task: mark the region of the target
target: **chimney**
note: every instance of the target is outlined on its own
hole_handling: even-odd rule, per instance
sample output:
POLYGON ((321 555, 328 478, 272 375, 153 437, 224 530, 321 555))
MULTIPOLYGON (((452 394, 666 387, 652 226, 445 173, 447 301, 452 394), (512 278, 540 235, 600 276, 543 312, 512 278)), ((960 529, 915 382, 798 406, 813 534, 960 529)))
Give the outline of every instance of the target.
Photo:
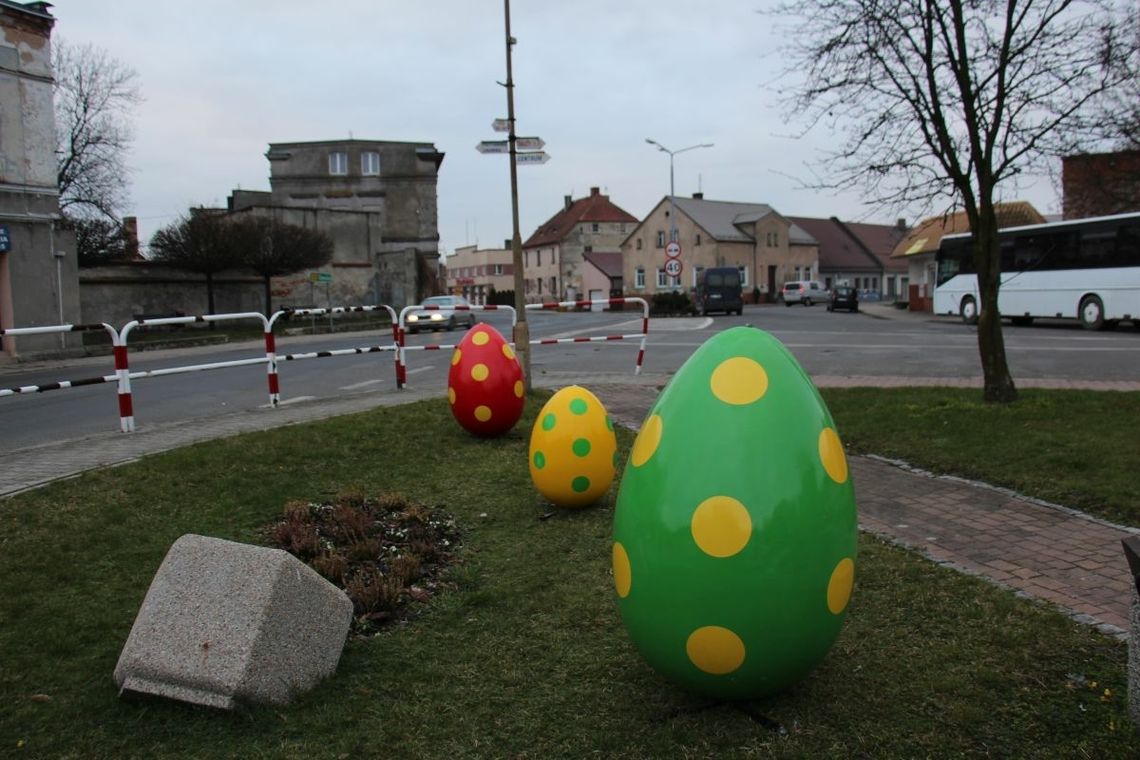
POLYGON ((564 195, 564 210, 570 208, 572 204, 572 195, 564 195))
POLYGON ((590 190, 590 195, 593 196, 598 196, 600 193, 600 188, 598 187, 591 187, 590 190))
POLYGON ((692 194, 692 198, 698 200, 702 200, 703 198, 703 192, 695 192, 692 194))
POLYGON ((907 227, 906 218, 898 218, 896 224, 897 229, 900 231, 906 231, 907 227))
POLYGON ((137 217, 133 216, 128 216, 123 218, 122 225, 123 234, 126 244, 125 254, 127 259, 134 260, 139 258, 139 247, 137 217))
POLYGON ((512 239, 505 239, 504 242, 504 249, 511 250, 512 248, 512 239))

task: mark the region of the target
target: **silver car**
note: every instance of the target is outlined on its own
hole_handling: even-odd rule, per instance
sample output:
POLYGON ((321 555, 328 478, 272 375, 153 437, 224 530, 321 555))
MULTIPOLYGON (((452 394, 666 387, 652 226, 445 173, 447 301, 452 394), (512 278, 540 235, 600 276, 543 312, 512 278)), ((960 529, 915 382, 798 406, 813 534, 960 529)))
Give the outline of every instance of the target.
POLYGON ((417 309, 406 316, 406 332, 414 333, 424 330, 438 330, 445 329, 450 331, 460 327, 467 330, 474 325, 476 321, 474 313, 464 310, 455 310, 456 306, 469 306, 468 302, 463 296, 435 296, 424 300, 421 306, 430 308, 417 309))

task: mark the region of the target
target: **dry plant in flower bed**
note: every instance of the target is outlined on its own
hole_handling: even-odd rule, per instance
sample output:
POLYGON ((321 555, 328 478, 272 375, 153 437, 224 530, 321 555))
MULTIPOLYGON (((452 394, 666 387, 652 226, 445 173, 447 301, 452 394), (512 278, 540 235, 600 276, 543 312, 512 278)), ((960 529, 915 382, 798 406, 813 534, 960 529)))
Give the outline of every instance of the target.
POLYGON ((344 491, 325 503, 294 501, 285 504, 283 518, 267 529, 269 543, 296 556, 345 592, 354 604, 353 635, 364 636, 376 634, 385 622, 408 618, 411 603, 426 601, 442 587, 442 571, 456 560, 460 539, 454 519, 442 509, 410 503, 400 495, 392 493, 371 497, 355 491, 344 491))

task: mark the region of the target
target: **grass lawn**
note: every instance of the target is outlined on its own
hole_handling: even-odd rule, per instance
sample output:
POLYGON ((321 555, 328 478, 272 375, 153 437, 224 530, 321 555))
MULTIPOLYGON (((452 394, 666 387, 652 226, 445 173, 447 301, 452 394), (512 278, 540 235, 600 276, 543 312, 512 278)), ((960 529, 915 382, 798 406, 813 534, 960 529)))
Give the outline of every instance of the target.
MULTIPOLYGON (((612 497, 590 508, 539 519, 549 508, 532 488, 526 464, 528 435, 540 403, 532 400, 516 430, 499 440, 476 440, 456 426, 443 399, 193 446, 0 500, 0 755, 16 757, 529 757, 910 757, 963 755, 1005 757, 1136 757, 1140 741, 1126 715, 1126 646, 1049 609, 866 537, 861 540, 855 593, 844 630, 824 663, 791 691, 746 706, 771 721, 758 721, 734 705, 709 705, 660 679, 635 652, 619 619, 609 567, 612 497), (392 492, 451 511, 463 531, 463 562, 449 572, 454 590, 436 597, 409 622, 348 643, 335 676, 287 708, 219 713, 161 701, 119 700, 111 674, 147 587, 171 542, 188 531, 253 543, 289 500, 320 500, 347 488, 392 492)), ((846 416, 866 404, 855 392, 829 393, 841 432, 864 450, 872 444, 846 416)), ((908 409, 888 408, 900 427, 918 423, 908 409)), ((633 436, 619 430, 619 452, 627 457, 633 436)), ((918 399, 914 415, 930 413, 918 399)))
POLYGON ((1140 429, 1140 393, 1021 389, 1018 402, 1008 405, 985 405, 980 390, 943 388, 855 388, 822 390, 848 451, 897 458, 938 473, 949 473, 1005 487, 1130 526, 1140 526, 1140 486, 1137 482, 1140 454, 1136 431, 1140 429))

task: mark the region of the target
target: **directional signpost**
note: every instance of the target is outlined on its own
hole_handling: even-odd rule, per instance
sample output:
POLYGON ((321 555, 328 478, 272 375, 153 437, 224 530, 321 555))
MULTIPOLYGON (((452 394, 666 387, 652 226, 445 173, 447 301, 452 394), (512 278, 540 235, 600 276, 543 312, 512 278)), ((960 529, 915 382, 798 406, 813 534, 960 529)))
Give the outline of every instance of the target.
POLYGON ((481 141, 476 147, 477 151, 484 154, 493 153, 509 153, 509 142, 505 140, 500 141, 481 141))
POLYGON ((540 137, 516 137, 516 150, 540 150, 545 147, 545 143, 540 137))
POLYGON ((496 132, 510 132, 510 124, 509 119, 497 118, 492 121, 492 129, 496 132))
POLYGON ((545 164, 551 157, 543 151, 534 151, 532 152, 516 152, 516 163, 519 165, 545 164))

